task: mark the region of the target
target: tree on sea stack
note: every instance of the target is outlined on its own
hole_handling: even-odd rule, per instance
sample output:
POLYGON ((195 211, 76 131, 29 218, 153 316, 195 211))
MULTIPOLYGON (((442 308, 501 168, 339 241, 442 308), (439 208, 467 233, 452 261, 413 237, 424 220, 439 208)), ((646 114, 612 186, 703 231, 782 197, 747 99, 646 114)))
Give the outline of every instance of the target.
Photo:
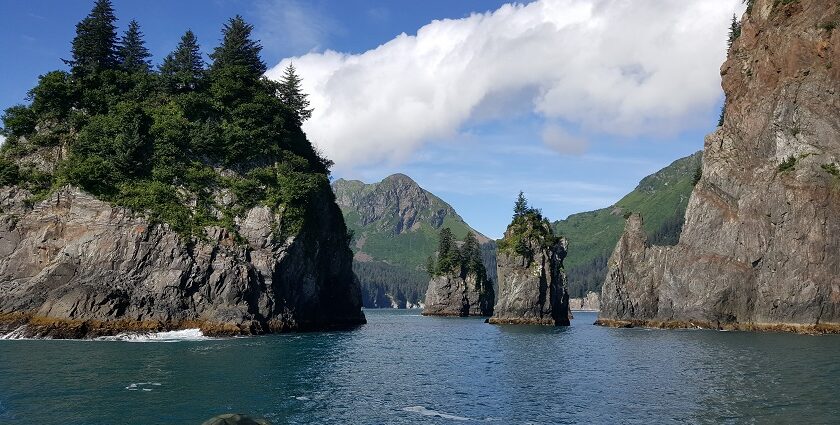
POLYGON ((235 70, 236 77, 258 80, 267 69, 265 64, 260 57, 262 47, 259 42, 251 39, 251 34, 253 30, 253 26, 247 23, 241 16, 237 15, 226 23, 223 28, 223 40, 210 56, 214 60, 209 71, 216 77, 221 77, 224 71, 235 70))
POLYGON ((538 209, 529 207, 521 191, 514 206, 514 216, 502 239, 498 242, 497 268, 499 295, 494 308, 494 315, 488 320, 492 324, 524 324, 569 325, 569 308, 567 283, 563 263, 566 253, 567 243, 565 239, 554 234, 553 226, 538 209))
POLYGON ((175 50, 166 56, 160 68, 160 74, 170 90, 179 91, 195 90, 205 75, 204 62, 201 56, 200 49, 197 39, 192 31, 188 30, 182 37, 181 40, 175 50))
POLYGON ((301 89, 301 78, 296 74, 294 66, 290 63, 286 68, 278 90, 278 94, 284 104, 294 111, 297 116, 300 123, 304 122, 311 117, 313 109, 309 108, 310 104, 305 93, 301 89))
POLYGON ((81 76, 104 69, 113 69, 117 63, 117 45, 116 20, 111 0, 97 0, 90 14, 76 25, 76 36, 73 41, 71 50, 73 59, 66 62, 72 66, 72 73, 76 76, 81 76))
POLYGON ((513 214, 514 219, 523 216, 527 213, 528 209, 527 199, 525 198, 524 194, 521 190, 518 195, 517 200, 514 207, 514 216, 513 214))
POLYGON ((136 20, 132 20, 129 24, 128 28, 121 40, 117 51, 117 55, 120 66, 125 70, 131 72, 143 72, 148 73, 151 68, 149 60, 151 55, 146 47, 143 39, 143 35, 139 28, 139 24, 136 20))

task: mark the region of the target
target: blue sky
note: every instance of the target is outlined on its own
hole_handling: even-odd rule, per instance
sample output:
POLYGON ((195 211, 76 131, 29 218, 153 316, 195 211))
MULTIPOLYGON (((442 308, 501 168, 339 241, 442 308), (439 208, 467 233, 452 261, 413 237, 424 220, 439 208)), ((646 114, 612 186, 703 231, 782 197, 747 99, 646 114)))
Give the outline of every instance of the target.
MULTIPOLYGON (((219 29, 226 19, 238 13, 255 25, 269 67, 295 62, 312 94, 316 113, 305 128, 315 143, 337 162, 333 176, 374 182, 394 172, 403 172, 454 206, 473 227, 491 237, 500 237, 508 221, 514 198, 520 189, 552 220, 574 213, 609 206, 635 187, 642 177, 702 148, 704 135, 713 131, 722 98, 718 70, 724 55, 725 30, 731 13, 742 11, 739 0, 635 1, 632 11, 610 0, 544 0, 514 7, 498 1, 294 1, 290 0, 141 2, 118 0, 113 3, 122 29, 131 18, 138 19, 156 63, 171 50, 188 27, 196 33, 206 54, 220 40, 219 29)), ((60 58, 67 58, 76 23, 88 13, 92 1, 0 1, 6 22, 0 29, 3 77, 0 81, 0 109, 22 102, 39 75, 63 67, 60 58)))

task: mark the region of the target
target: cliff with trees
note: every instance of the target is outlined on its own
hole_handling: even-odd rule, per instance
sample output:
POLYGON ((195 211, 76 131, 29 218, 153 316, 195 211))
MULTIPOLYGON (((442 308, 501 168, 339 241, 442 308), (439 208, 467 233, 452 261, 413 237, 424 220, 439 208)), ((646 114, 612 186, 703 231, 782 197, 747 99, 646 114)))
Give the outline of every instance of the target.
POLYGON ((152 65, 139 24, 132 20, 123 35, 118 37, 116 19, 110 0, 97 0, 90 14, 77 25, 67 69, 46 73, 29 93, 29 103, 5 110, 2 133, 8 139, 0 151, 0 307, 4 326, 28 325, 32 334, 56 336, 85 336, 129 330, 168 329, 198 326, 212 333, 238 334, 325 328, 363 323, 359 290, 352 268, 349 235, 329 184, 329 161, 317 153, 299 126, 309 115, 293 69, 278 83, 265 78, 260 44, 251 37, 253 27, 237 15, 223 25, 221 41, 205 64, 195 35, 189 30, 157 69, 152 65))

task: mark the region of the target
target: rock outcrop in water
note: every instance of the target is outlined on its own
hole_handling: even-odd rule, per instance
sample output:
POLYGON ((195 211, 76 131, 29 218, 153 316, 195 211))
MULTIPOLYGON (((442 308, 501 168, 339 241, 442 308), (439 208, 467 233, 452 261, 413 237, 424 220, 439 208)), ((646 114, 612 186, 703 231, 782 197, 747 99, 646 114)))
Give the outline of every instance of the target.
POLYGON ((225 229, 209 227, 206 240, 187 241, 164 225, 152 224, 144 217, 102 201, 75 188, 67 187, 29 209, 23 201, 27 195, 16 188, 0 189, 0 326, 8 331, 25 324, 24 336, 81 338, 135 330, 141 331, 200 328, 207 334, 248 334, 343 327, 364 323, 358 285, 351 269, 352 255, 339 231, 344 229, 336 206, 327 197, 309 229, 283 240, 274 240, 278 218, 266 207, 253 207, 237 225, 245 243, 238 243, 225 229))
POLYGON ((513 222, 509 225, 499 246, 497 261, 497 269, 499 294, 494 309, 494 313, 488 322, 494 324, 522 324, 569 325, 570 313, 566 277, 563 267, 563 260, 566 255, 567 243, 565 239, 555 236, 551 224, 535 209, 524 209, 517 212, 513 222))
POLYGON ((460 245, 454 241, 453 234, 449 228, 445 228, 440 231, 437 258, 429 257, 428 271, 431 276, 426 293, 423 315, 430 316, 492 316, 495 297, 495 291, 482 260, 482 252, 478 240, 472 233, 468 233, 460 245))
POLYGON ((426 295, 423 315, 442 316, 489 316, 493 315, 494 293, 492 282, 481 278, 475 274, 468 274, 464 276, 457 274, 449 274, 431 277, 426 295))
POLYGON ((840 138, 840 30, 834 29, 840 20, 840 2, 816 0, 779 1, 755 0, 743 18, 741 32, 721 69, 726 100, 724 125, 705 139, 702 176, 693 190, 679 244, 671 247, 649 246, 639 216, 631 216, 608 264, 609 272, 603 287, 600 324, 621 326, 704 327, 730 329, 832 332, 840 330, 840 138))

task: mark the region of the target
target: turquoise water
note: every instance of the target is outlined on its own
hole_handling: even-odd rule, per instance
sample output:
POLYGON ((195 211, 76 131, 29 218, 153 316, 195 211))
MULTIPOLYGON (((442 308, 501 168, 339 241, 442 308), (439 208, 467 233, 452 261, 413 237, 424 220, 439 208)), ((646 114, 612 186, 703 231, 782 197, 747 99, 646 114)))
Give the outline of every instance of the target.
POLYGON ((767 423, 826 423, 840 421, 840 337, 683 330, 610 329, 593 326, 594 313, 578 313, 570 328, 492 326, 479 319, 430 318, 418 316, 416 311, 366 310, 369 324, 355 331, 180 342, 55 341, 0 341, 0 423, 77 424, 195 424, 222 412, 243 412, 268 419, 274 423, 459 423, 463 421, 487 421, 493 423, 767 423))

